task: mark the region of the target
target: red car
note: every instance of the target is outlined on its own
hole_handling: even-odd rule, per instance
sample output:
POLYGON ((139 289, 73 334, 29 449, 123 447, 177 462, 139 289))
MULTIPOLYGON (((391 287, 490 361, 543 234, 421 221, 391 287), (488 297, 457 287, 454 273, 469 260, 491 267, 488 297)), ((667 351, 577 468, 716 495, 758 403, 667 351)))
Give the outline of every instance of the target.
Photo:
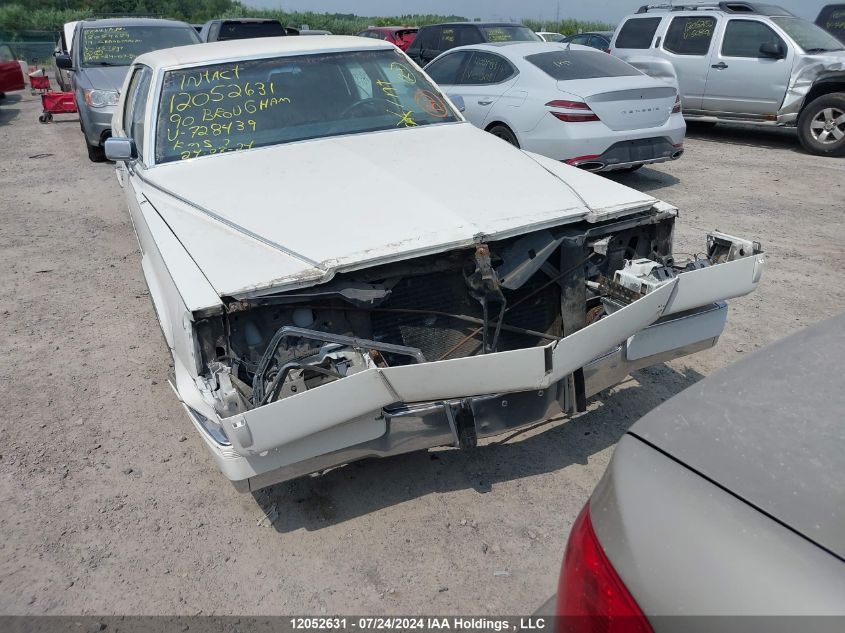
POLYGON ((358 33, 357 36, 385 40, 394 44, 399 48, 404 51, 410 46, 416 36, 418 27, 392 26, 387 27, 370 27, 358 33))
POLYGON ((20 65, 9 46, 5 44, 0 44, 0 94, 13 91, 23 90, 25 86, 23 73, 20 65))

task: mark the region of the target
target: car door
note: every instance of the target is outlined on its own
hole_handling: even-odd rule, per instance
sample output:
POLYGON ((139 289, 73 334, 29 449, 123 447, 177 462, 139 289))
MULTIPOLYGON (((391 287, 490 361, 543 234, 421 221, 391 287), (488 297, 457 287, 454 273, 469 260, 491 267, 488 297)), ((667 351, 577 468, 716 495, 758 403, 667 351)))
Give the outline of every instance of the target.
POLYGON ((795 55, 794 46, 778 33, 766 22, 750 17, 724 19, 719 38, 719 45, 713 47, 702 106, 704 112, 728 114, 742 118, 772 120, 777 114, 787 91, 795 55), (764 54, 760 48, 765 45, 779 46, 783 55, 775 56, 764 54))
POLYGON ((24 79, 21 67, 8 45, 0 44, 0 93, 20 90, 24 90, 24 79))
POLYGON ((492 120, 491 113, 509 104, 519 106, 525 99, 526 95, 525 91, 510 94, 517 81, 518 73, 512 64, 503 56, 487 51, 468 51, 469 56, 461 68, 454 85, 449 88, 448 93, 463 96, 465 107, 464 116, 477 127, 484 128, 488 121, 492 120), (507 94, 507 103, 502 103, 503 97, 507 94))
POLYGON ((660 46, 664 55, 673 65, 677 74, 684 110, 693 111, 701 109, 705 91, 710 59, 718 23, 716 16, 698 15, 673 17, 666 30, 660 46))

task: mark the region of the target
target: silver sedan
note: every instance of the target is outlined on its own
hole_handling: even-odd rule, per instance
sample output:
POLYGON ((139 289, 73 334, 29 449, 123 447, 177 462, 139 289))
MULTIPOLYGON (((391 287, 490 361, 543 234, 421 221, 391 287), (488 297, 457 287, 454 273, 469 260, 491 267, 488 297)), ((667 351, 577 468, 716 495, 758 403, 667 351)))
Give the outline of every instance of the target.
POLYGON ((558 630, 699 631, 845 630, 845 448, 843 356, 845 352, 845 314, 771 346, 689 388, 636 423, 620 442, 607 472, 573 526, 566 549, 557 596, 540 610, 558 614, 558 630), (717 620, 700 616, 839 616, 792 619, 721 617, 717 620))

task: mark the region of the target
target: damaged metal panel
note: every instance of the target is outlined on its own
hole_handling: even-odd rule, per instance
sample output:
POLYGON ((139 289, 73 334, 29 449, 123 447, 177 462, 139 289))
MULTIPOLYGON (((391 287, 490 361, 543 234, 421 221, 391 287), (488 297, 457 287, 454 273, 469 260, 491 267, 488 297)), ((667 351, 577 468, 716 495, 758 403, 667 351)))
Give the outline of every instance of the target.
MULTIPOLYGON (((320 388, 303 392, 285 399, 223 420, 227 435, 236 451, 243 455, 258 454, 376 411, 375 419, 382 408, 396 402, 397 397, 377 370, 371 369, 336 381, 320 388)), ((355 438, 356 443, 367 439, 355 438)))
POLYGON ((546 352, 544 347, 531 348, 422 364, 392 367, 382 370, 384 375, 404 402, 416 402, 473 396, 499 392, 519 391, 543 388, 547 383, 546 352))
POLYGON ((845 56, 836 56, 829 54, 819 55, 796 55, 795 62, 784 102, 778 113, 779 117, 790 117, 794 120, 799 114, 807 96, 817 82, 829 80, 835 78, 839 81, 845 81, 845 56))
POLYGON ((629 305, 559 341, 554 347, 553 358, 553 370, 549 378, 549 383, 558 381, 582 367, 606 351, 612 348, 660 318, 676 286, 677 280, 673 279, 661 287, 629 305))
POLYGON ((755 290, 764 272, 766 259, 764 254, 759 253, 748 257, 680 274, 677 278, 678 284, 675 292, 664 311, 665 315, 674 314, 712 303, 746 295, 755 290))

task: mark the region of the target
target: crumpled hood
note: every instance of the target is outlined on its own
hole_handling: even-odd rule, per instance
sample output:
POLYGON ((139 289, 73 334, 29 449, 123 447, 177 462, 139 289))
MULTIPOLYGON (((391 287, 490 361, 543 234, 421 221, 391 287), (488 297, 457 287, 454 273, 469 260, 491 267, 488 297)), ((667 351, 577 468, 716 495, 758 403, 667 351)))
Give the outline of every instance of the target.
POLYGON ((329 280, 337 273, 468 246, 478 239, 495 240, 570 222, 647 209, 657 202, 654 198, 593 175, 521 152, 468 124, 459 123, 314 140, 163 164, 146 171, 143 191, 220 296, 242 297, 308 286, 329 280))
POLYGON ((104 66, 102 67, 84 67, 77 73, 83 77, 82 84, 90 84, 85 86, 92 89, 120 91, 130 66, 104 66))

